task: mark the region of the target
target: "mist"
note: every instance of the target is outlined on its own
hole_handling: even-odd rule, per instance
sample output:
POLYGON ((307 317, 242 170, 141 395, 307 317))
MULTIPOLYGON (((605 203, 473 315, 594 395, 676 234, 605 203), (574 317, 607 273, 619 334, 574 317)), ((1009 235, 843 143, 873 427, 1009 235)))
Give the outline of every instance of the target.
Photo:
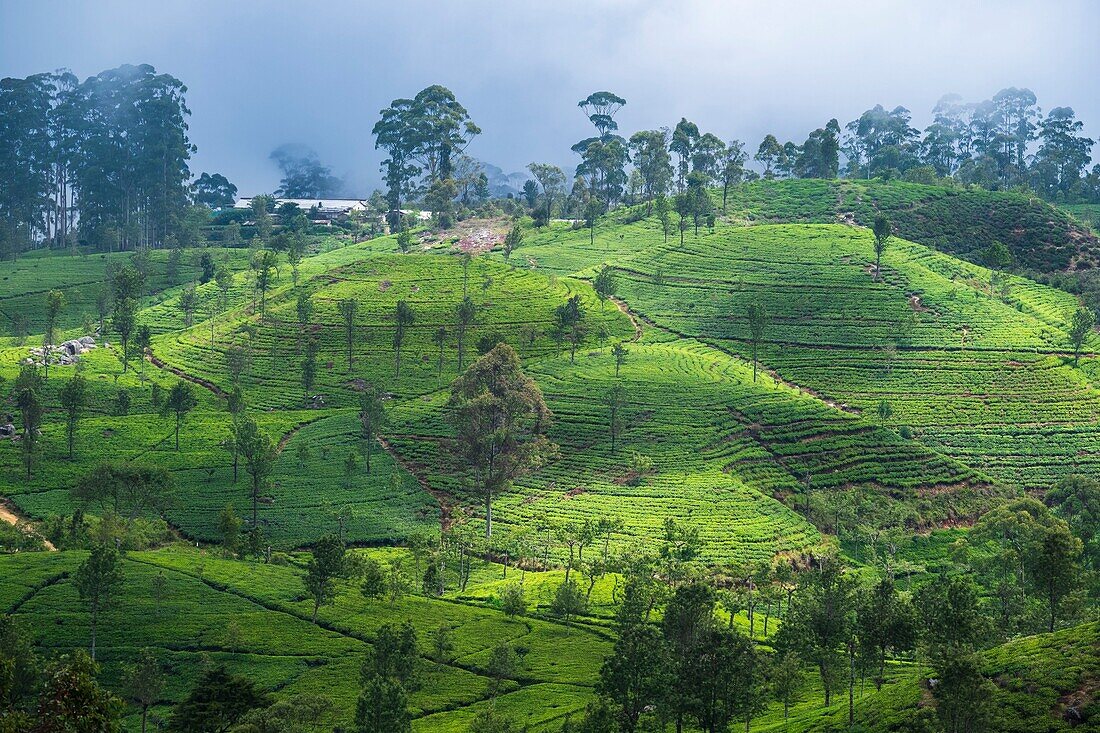
POLYGON ((277 189, 282 172, 271 152, 285 145, 305 146, 344 183, 341 191, 365 195, 381 183, 371 129, 381 108, 434 82, 450 87, 483 131, 467 152, 509 173, 533 161, 555 162, 570 171, 577 162, 568 147, 591 131, 576 102, 597 89, 611 89, 629 101, 617 118, 622 132, 672 125, 683 115, 724 139, 739 138, 753 150, 766 133, 798 142, 833 116, 843 125, 876 103, 910 108, 916 128, 929 124, 933 104, 947 92, 978 102, 1011 85, 1033 89, 1044 112, 1056 106, 1073 106, 1091 138, 1100 138, 1100 95, 1082 81, 1100 76, 1100 5, 1090 2, 927 2, 907 4, 865 0, 772 3, 707 0, 618 0, 511 3, 480 0, 446 5, 419 0, 399 4, 334 0, 324 4, 106 1, 89 7, 50 0, 0 6, 0 76, 19 76, 66 67, 82 78, 123 63, 149 63, 187 83, 192 143, 198 146, 191 169, 224 173, 245 195, 277 189))

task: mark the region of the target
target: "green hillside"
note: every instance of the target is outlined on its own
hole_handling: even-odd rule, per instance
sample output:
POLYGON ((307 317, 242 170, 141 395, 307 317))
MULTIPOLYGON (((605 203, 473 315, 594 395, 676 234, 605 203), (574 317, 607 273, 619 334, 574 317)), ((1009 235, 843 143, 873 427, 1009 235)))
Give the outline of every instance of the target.
POLYGON ((1044 272, 1092 268, 1098 264, 1100 241, 1063 211, 1030 194, 990 191, 975 187, 953 188, 877 180, 776 180, 747 183, 730 190, 725 215, 735 220, 757 223, 831 223, 846 221, 869 227, 878 213, 887 214, 901 237, 980 263, 984 249, 997 240, 1009 248, 1018 267, 1044 272))
MULTIPOLYGON (((1016 275, 998 274, 906 237, 889 240, 878 278, 871 232, 778 196, 788 182, 767 182, 739 188, 714 227, 665 235, 657 218, 613 212, 590 230, 562 222, 527 231, 517 250, 465 257, 437 234, 399 255, 394 236, 342 247, 315 246, 294 275, 283 265, 263 291, 243 250, 229 253, 234 280, 223 297, 214 282, 199 285, 192 325, 179 305, 182 286, 166 287, 143 300, 136 319, 153 330, 149 359, 123 366, 118 343, 83 354, 77 366, 54 366, 39 394, 47 410, 28 479, 21 441, 0 441, 0 495, 63 552, 0 556, 0 603, 22 623, 46 658, 85 646, 88 629, 72 576, 96 536, 119 537, 125 582, 100 639, 103 683, 117 691, 141 648, 152 647, 172 675, 153 712, 162 722, 211 664, 223 664, 283 698, 322 692, 334 703, 331 724, 352 724, 361 667, 382 624, 412 621, 419 638, 419 682, 408 691, 415 731, 466 731, 490 707, 534 731, 555 731, 584 716, 615 638, 617 609, 639 566, 661 587, 649 621, 658 623, 680 578, 714 578, 718 619, 754 635, 767 655, 802 586, 779 569, 809 571, 838 552, 852 564, 852 576, 869 581, 888 567, 907 598, 955 562, 969 525, 1009 497, 1041 494, 1067 475, 1095 473, 1100 449, 1097 335, 1090 334, 1077 362, 1069 333, 1076 297, 1016 275), (553 455, 494 498, 494 536, 483 540, 485 510, 480 488, 455 450, 448 396, 460 365, 464 367, 501 340, 514 347, 552 412, 553 455), (265 545, 248 561, 222 557, 224 508, 250 519, 253 499, 243 466, 235 482, 227 395, 238 386, 248 414, 279 448, 272 474, 255 506, 265 545), (176 490, 161 522, 149 512, 131 523, 102 506, 80 504, 71 489, 103 462, 168 469, 176 490), (365 598, 356 579, 337 580, 335 595, 311 625, 312 602, 303 585, 312 547, 333 533, 386 568, 400 567, 402 589, 393 601, 365 598), (77 370, 88 382, 89 400, 68 459, 61 390, 77 370), (358 401, 367 384, 382 391, 387 421, 377 445, 362 440, 358 401), (175 443, 175 418, 155 402, 182 379, 197 397, 175 443), (574 296, 586 317, 575 348, 555 326, 556 310, 574 296), (490 651, 503 640, 520 656, 517 667, 491 687, 490 651), (435 597, 423 580, 426 556, 445 558, 446 593, 435 597), (431 640, 442 622, 450 628, 455 649, 443 664, 432 660, 431 640), (767 312, 755 375, 749 305, 767 312), (579 608, 561 610, 566 571, 578 580, 579 608), (520 577, 527 610, 511 616, 501 610, 520 577), (624 396, 613 448, 608 399, 615 388, 624 396), (602 298, 593 283, 606 265, 616 298, 602 298), (399 301, 415 314, 399 340, 394 316, 399 301), (308 389, 302 380, 310 341, 317 373, 308 389), (467 296, 474 314, 463 331, 456 312, 467 296), (150 589, 162 574, 168 588, 159 602, 150 589), (767 594, 749 604, 759 572, 767 594), (349 330, 344 314, 349 299, 358 304, 349 330), (306 323, 298 315, 303 297, 313 305, 306 323), (765 218, 764 204, 788 213, 765 218)), ((1012 640, 982 653, 1009 731, 1059 730, 1070 699, 1092 700, 1096 624, 1012 640)), ((873 731, 909 731, 933 706, 920 653, 895 654, 882 692, 864 684, 855 705, 861 723, 873 731)), ((810 670, 791 710, 790 730, 835 730, 847 724, 847 700, 820 706, 821 676, 810 670)), ((24 257, 77 304, 87 276, 77 257, 24 257)), ((907 200, 917 188, 844 182, 814 196, 816 202, 856 190, 907 200)), ((37 341, 0 348, 5 395, 37 341)), ((750 730, 786 730, 781 707, 773 701, 760 710, 750 730)), ((11 286, 10 299, 42 299, 27 277, 11 286)), ((1032 600, 1026 623, 1044 617, 1038 600, 1032 600)), ((819 183, 789 184, 800 197, 819 183)))

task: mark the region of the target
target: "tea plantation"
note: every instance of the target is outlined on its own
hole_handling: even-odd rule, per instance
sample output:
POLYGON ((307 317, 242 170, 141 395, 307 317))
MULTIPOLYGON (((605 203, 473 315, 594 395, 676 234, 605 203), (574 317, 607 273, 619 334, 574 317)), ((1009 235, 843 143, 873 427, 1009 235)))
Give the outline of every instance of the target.
MULTIPOLYGON (((153 650, 168 680, 149 708, 149 720, 162 727, 205 674, 221 665, 282 700, 321 695, 330 702, 321 730, 355 730, 362 668, 393 627, 409 622, 416 633, 415 674, 404 684, 413 731, 485 731, 485 720, 508 718, 517 730, 560 731, 592 718, 607 687, 600 674, 641 576, 649 580, 644 622, 655 629, 690 579, 708 578, 721 624, 751 635, 770 658, 787 653, 781 629, 797 622, 799 574, 821 571, 823 558, 841 556, 863 582, 887 574, 914 595, 961 558, 983 573, 990 544, 967 544, 970 526, 1007 501, 1038 497, 1067 476, 1100 472, 1100 337, 1090 328, 1078 348, 1071 335, 1079 301, 1070 293, 968 261, 995 240, 1010 246, 1018 266, 1068 269, 1095 256, 1095 242, 1060 212, 1020 196, 880 181, 760 181, 736 187, 714 225, 674 232, 642 207, 615 210, 588 227, 558 220, 540 228, 516 219, 525 236, 513 251, 462 252, 444 237, 348 241, 314 236, 304 260, 263 271, 246 248, 205 250, 222 271, 221 282, 203 275, 201 256, 186 255, 169 279, 166 252, 153 250, 134 319, 151 333, 147 351, 125 363, 115 323, 74 365, 52 365, 37 392, 44 409, 38 440, 0 439, 0 496, 24 529, 59 550, 0 554, 0 611, 10 614, 44 659, 89 646, 88 596, 76 578, 97 538, 118 546, 121 582, 100 618, 97 643, 102 685, 122 696, 142 650, 153 650), (483 478, 461 444, 451 383, 503 341, 549 408, 538 424, 551 448, 494 494, 492 538, 487 538, 483 478), (80 497, 87 476, 104 465, 167 471, 172 501, 127 512, 80 497), (270 441, 271 470, 254 492, 239 427, 247 419, 270 441), (319 594, 310 581, 330 539, 352 558, 319 594), (69 446, 64 391, 75 373, 85 378, 87 394, 69 446), (871 221, 887 211, 897 225, 877 269, 871 221), (378 395, 376 432, 364 435, 364 402, 378 395), (182 386, 194 399, 177 416, 167 399, 182 386), (582 326, 562 326, 569 307, 583 312, 582 326), (890 516, 868 534, 862 519, 890 516), (767 313, 754 333, 751 312, 767 313)), ((1035 600, 1025 633, 982 650, 979 660, 1004 731, 1061 730, 1096 702, 1096 621, 1040 635, 1045 609, 1035 600)), ((71 339, 95 329, 98 291, 133 255, 60 253, 23 256, 0 280, 0 326, 25 313, 28 332, 0 339, 1 414, 20 426, 24 408, 12 390, 42 339, 45 292, 65 294, 58 336, 71 339)), ((866 731, 918 730, 934 690, 920 650, 912 645, 889 655, 881 691, 868 679, 853 689, 852 709, 866 731)), ((771 692, 749 715, 753 731, 848 729, 848 698, 823 706, 824 670, 808 663, 785 708, 771 692)), ((1073 590, 1051 628, 1091 605, 1086 590, 1073 590)), ((124 729, 140 730, 140 710, 129 706, 124 729)))

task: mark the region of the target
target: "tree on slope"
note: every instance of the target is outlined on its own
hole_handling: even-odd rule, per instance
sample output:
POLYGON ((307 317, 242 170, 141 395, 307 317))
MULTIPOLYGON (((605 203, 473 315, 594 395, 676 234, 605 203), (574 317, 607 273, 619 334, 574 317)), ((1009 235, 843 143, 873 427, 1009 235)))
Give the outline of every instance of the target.
POLYGON ((554 448, 544 434, 550 423, 551 414, 536 383, 522 371, 518 356, 511 346, 501 343, 477 360, 452 384, 449 405, 449 419, 456 432, 455 451, 472 469, 474 483, 485 499, 485 537, 492 536, 492 504, 494 495, 506 489, 515 478, 541 465, 554 448))
POLYGON ((134 705, 141 711, 141 733, 146 733, 147 714, 150 707, 156 703, 164 687, 165 679, 160 663, 151 649, 146 648, 142 650, 136 662, 130 666, 127 676, 127 696, 134 705))
POLYGON ((399 378, 401 365, 401 350, 407 330, 411 326, 415 319, 414 311, 407 301, 403 300, 399 300, 396 305, 395 312, 395 327, 393 341, 395 356, 395 377, 399 378))
POLYGON ((260 431, 254 420, 244 416, 237 431, 236 443, 239 454, 244 458, 246 470, 251 479, 252 527, 254 533, 258 528, 258 502, 262 492, 267 486, 268 480, 278 454, 276 446, 267 435, 260 431))
POLYGON ((336 579, 345 572, 345 546, 336 536, 327 536, 318 541, 314 547, 304 580, 304 586, 314 603, 311 621, 316 625, 320 606, 331 602, 335 594, 334 584, 336 579))
POLYGON ((892 225, 889 219, 884 215, 880 214, 875 218, 873 226, 874 242, 874 249, 876 257, 875 270, 875 280, 881 279, 881 271, 880 267, 881 257, 887 246, 889 240, 892 234, 892 225))
POLYGON ((171 733, 193 733, 197 731, 222 733, 231 729, 245 714, 254 709, 268 707, 271 703, 270 697, 258 689, 252 680, 229 673, 223 665, 204 671, 187 696, 175 706, 167 728, 171 733))
POLYGON ((1070 338, 1074 348, 1074 364, 1077 365, 1082 348, 1088 336, 1092 331, 1095 325, 1096 319, 1095 315, 1092 310, 1084 307, 1079 307, 1072 317, 1070 327, 1070 338))
POLYGON ((68 448, 68 458, 72 461, 74 450, 74 443, 77 427, 88 400, 86 379, 80 374, 76 374, 65 384, 60 393, 60 401, 65 414, 67 444, 68 448))
POLYGON ((369 475, 371 468, 371 458, 374 444, 377 440, 380 432, 385 425, 387 418, 381 392, 373 384, 367 384, 360 394, 359 401, 359 417, 366 471, 369 475))
POLYGON ((174 413, 175 419, 175 450, 179 452, 179 434, 183 419, 189 412, 197 406, 198 402, 190 383, 182 381, 177 381, 170 390, 165 405, 166 409, 174 413))
POLYGON ((35 453, 37 449, 44 410, 39 398, 43 386, 42 381, 33 365, 25 365, 15 381, 14 392, 17 406, 21 414, 22 426, 21 446, 27 479, 31 478, 35 453))
POLYGON ((753 381, 757 381, 758 359, 758 350, 764 336, 768 322, 768 316, 765 306, 761 303, 749 303, 747 311, 747 317, 750 334, 750 340, 752 347, 753 373, 753 381))
POLYGON ((347 365, 350 372, 353 361, 355 338, 355 322, 358 311, 358 302, 354 299, 350 298, 339 301, 338 307, 343 323, 346 347, 347 361, 347 365))
POLYGON ((123 581, 121 569, 118 565, 119 559, 118 553, 113 547, 97 546, 78 568, 74 576, 74 585, 81 599, 87 603, 90 616, 90 630, 91 634, 90 655, 93 662, 95 660, 97 631, 100 614, 109 607, 114 595, 123 581))
POLYGON ((64 294, 58 290, 51 290, 47 293, 45 307, 45 329, 43 339, 43 349, 44 379, 48 380, 49 363, 56 334, 57 322, 65 304, 64 294))
POLYGON ((464 361, 465 339, 468 328, 474 323, 476 316, 477 308, 472 299, 467 294, 459 303, 456 307, 457 335, 457 345, 458 367, 459 371, 463 370, 464 361))
POLYGON ((824 704, 831 705, 833 691, 839 683, 843 664, 840 651, 846 644, 851 632, 852 613, 855 601, 853 580, 843 573, 838 560, 826 560, 820 568, 806 574, 777 638, 777 649, 798 651, 804 659, 812 662, 818 669, 824 690, 824 704))

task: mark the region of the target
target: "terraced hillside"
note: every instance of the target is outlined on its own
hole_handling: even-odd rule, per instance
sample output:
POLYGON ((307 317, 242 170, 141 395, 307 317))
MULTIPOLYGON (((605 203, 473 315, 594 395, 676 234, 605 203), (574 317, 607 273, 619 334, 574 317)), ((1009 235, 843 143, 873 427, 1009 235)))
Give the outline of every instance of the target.
MULTIPOLYGON (((1075 369, 1066 328, 1077 303, 1072 295, 1021 278, 1004 276, 990 295, 991 272, 923 246, 894 239, 884 257, 882 281, 874 279, 872 238, 867 230, 840 225, 789 225, 725 226, 686 237, 684 247, 646 221, 599 231, 593 247, 582 233, 561 228, 536 237, 521 250, 533 267, 591 272, 598 263, 607 260, 618 273, 621 296, 643 317, 678 336, 697 338, 723 351, 750 356, 747 305, 756 301, 766 306, 770 320, 760 348, 760 360, 788 381, 877 422, 875 411, 884 399, 892 408, 889 427, 908 431, 928 448, 1008 485, 1043 489, 1068 472, 1091 470, 1096 464, 1098 394, 1089 379, 1093 358, 1086 356, 1075 369)), ((923 468, 912 473, 926 476, 926 490, 939 482, 923 468)))
POLYGON ((896 181, 822 180, 775 180, 754 182, 731 189, 725 214, 734 220, 761 223, 833 223, 847 220, 869 228, 880 211, 889 217, 901 237, 980 263, 985 249, 996 240, 1008 246, 1018 267, 1043 272, 1086 269, 1100 265, 1100 240, 1063 211, 1031 195, 1012 192, 993 192, 978 188, 948 188, 896 181))
MULTIPOLYGON (((602 632, 530 618, 514 619, 485 606, 412 595, 392 601, 365 599, 351 583, 343 583, 333 604, 322 609, 317 626, 309 622, 313 604, 301 596, 301 568, 224 560, 206 553, 176 549, 128 554, 120 568, 124 578, 121 592, 104 620, 99 643, 104 685, 122 691, 126 669, 143 649, 153 649, 170 680, 151 711, 151 722, 165 724, 174 704, 184 697, 202 670, 218 663, 285 697, 303 693, 324 694, 334 703, 330 725, 351 726, 359 690, 359 671, 381 626, 413 623, 424 652, 417 665, 417 681, 409 696, 415 731, 466 731, 478 712, 491 705, 535 731, 558 731, 566 715, 578 715, 591 698, 600 662, 612 645, 602 632), (504 642, 524 651, 515 671, 492 701, 487 665, 492 648, 504 642), (443 661, 432 659, 430 635, 446 625, 454 647, 443 661), (161 597, 150 592, 156 578, 161 597)), ((0 612, 10 613, 29 632, 42 654, 60 654, 85 646, 89 628, 70 576, 86 553, 32 553, 0 557, 0 612)), ((372 552, 382 562, 395 562, 399 557, 383 551, 372 552)), ((140 729, 136 715, 126 720, 128 730, 140 729)))
MULTIPOLYGON (((699 530, 698 565, 730 582, 779 557, 803 565, 837 547, 819 508, 849 493, 902 511, 905 583, 919 585, 978 514, 1001 496, 1046 488, 1064 474, 1098 470, 1100 399, 1095 333, 1076 364, 1068 333, 1076 298, 1020 277, 999 275, 921 244, 894 237, 876 278, 871 233, 850 224, 718 223, 715 228, 666 236, 654 217, 623 224, 615 214, 598 222, 594 233, 562 223, 529 233, 507 263, 497 252, 466 259, 441 238, 399 255, 392 237, 313 253, 293 274, 282 266, 265 293, 241 256, 231 255, 235 279, 224 295, 213 282, 198 286, 194 322, 187 327, 177 285, 147 299, 137 319, 153 329, 152 357, 123 369, 117 346, 85 353, 77 367, 53 367, 41 395, 47 411, 30 479, 26 478, 19 441, 0 441, 0 495, 45 529, 62 533, 79 507, 70 490, 100 462, 166 467, 174 477, 177 496, 164 517, 186 541, 216 542, 225 505, 249 516, 251 499, 244 470, 234 483, 227 395, 235 387, 230 355, 245 355, 239 381, 247 412, 280 448, 271 480, 256 508, 274 563, 228 561, 217 548, 176 544, 124 556, 125 584, 101 643, 107 684, 116 687, 142 646, 156 648, 173 678, 153 712, 162 719, 210 662, 223 663, 281 696, 322 691, 336 703, 335 724, 350 725, 359 688, 358 670, 382 624, 412 621, 421 640, 420 680, 410 697, 416 730, 466 731, 477 712, 493 705, 533 731, 555 731, 592 701, 600 663, 611 647, 613 617, 624 577, 580 562, 570 568, 594 601, 570 623, 552 611, 573 546, 564 540, 604 519, 605 535, 589 535, 584 556, 659 557, 669 546, 667 519, 699 530), (515 346, 553 413, 554 456, 495 500, 493 539, 481 544, 484 511, 466 466, 452 453, 447 386, 459 372, 459 332, 464 365, 501 339, 515 346), (322 605, 317 626, 303 584, 306 549, 333 531, 388 568, 401 561, 412 579, 394 601, 364 598, 356 582, 338 581, 334 605, 322 605), (486 554, 440 599, 413 590, 422 574, 417 552, 379 545, 415 545, 446 531, 448 572, 460 579, 473 546, 486 554), (367 383, 383 391, 388 419, 367 471, 357 403, 367 383), (60 391, 77 369, 89 382, 90 400, 68 459, 60 391), (588 327, 574 355, 554 326, 555 308, 577 295, 588 327), (154 402, 183 379, 198 398, 175 443, 175 420, 154 402), (521 659, 491 703, 489 653, 503 638, 521 659), (499 610, 517 572, 523 576, 532 614, 512 619, 499 610), (768 313, 754 378, 748 305, 761 303, 768 313), (430 639, 447 624, 456 647, 445 662, 433 661, 430 639), (398 374, 395 315, 399 300, 412 307, 398 374), (605 264, 615 277, 616 299, 600 299, 590 283, 605 264), (621 386, 623 424, 612 443, 608 398, 621 386), (317 344, 315 378, 307 390, 303 375, 309 340, 317 344), (463 332, 456 310, 466 295, 475 307, 463 332), (487 560, 526 557, 525 571, 487 560), (354 299, 350 351, 344 304, 354 299), (298 306, 306 295, 313 307, 303 323, 298 306)), ((1030 731, 1094 677, 1085 647, 1096 641, 1088 626, 986 653, 1004 705, 1030 731), (1011 660, 1029 657, 1053 670, 1044 683, 1011 660)), ((82 552, 0 556, 0 605, 23 620, 43 652, 62 652, 85 645, 88 627, 71 578, 82 552)), ((928 695, 919 669, 900 661, 882 693, 860 694, 860 717, 873 731, 901 730, 928 695)), ((798 730, 827 730, 845 721, 844 701, 823 710, 815 698, 821 680, 810 675, 791 714, 798 730)), ((719 616, 745 629, 744 600, 723 586, 719 616)), ((0 376, 14 380, 30 345, 0 347, 0 376)), ((54 286, 73 290, 86 274, 60 259, 54 286)), ((782 708, 772 703, 754 729, 781 730, 782 708)))

